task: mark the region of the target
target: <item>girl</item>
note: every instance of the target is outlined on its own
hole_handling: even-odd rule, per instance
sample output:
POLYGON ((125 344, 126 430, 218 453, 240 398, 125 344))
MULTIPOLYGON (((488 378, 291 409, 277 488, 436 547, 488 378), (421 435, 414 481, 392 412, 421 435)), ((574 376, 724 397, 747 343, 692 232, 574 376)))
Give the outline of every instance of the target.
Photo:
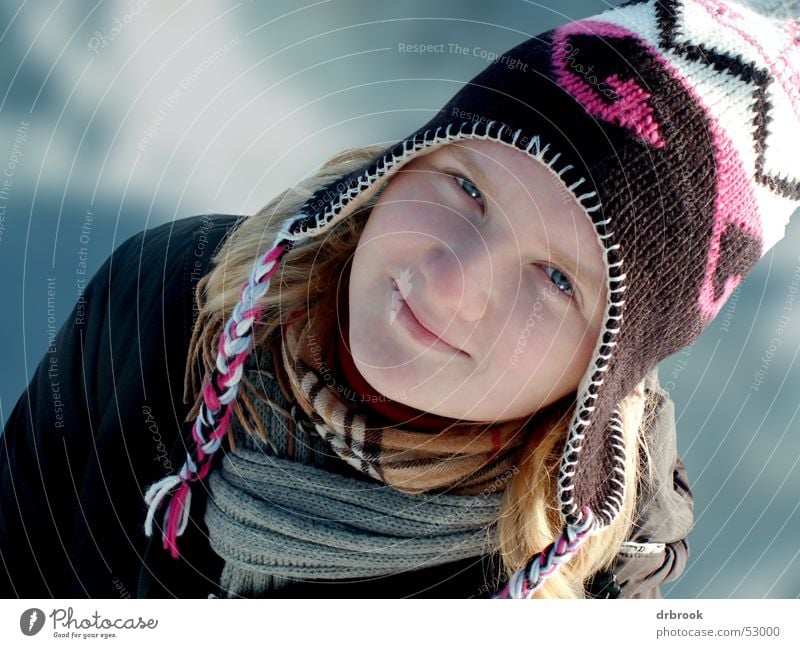
POLYGON ((455 95, 433 119, 392 148, 348 151, 327 164, 315 178, 283 194, 254 216, 190 219, 140 235, 122 246, 96 276, 86 295, 87 315, 65 326, 55 344, 68 355, 48 358, 8 421, 3 495, 15 504, 3 506, 3 559, 15 594, 111 595, 119 583, 143 596, 486 596, 513 597, 654 596, 684 569, 693 502, 675 446, 672 403, 657 382, 656 363, 693 342, 756 262, 779 238, 800 197, 800 185, 785 143, 800 136, 800 24, 766 17, 722 0, 632 1, 605 13, 552 30, 514 48, 497 61, 525 61, 525 67, 492 64, 455 95), (75 407, 62 439, 46 401, 52 363, 74 376, 61 399, 75 407), (122 422, 137 423, 139 435, 121 434, 122 422), (183 388, 184 406, 171 398, 183 388), (75 493, 55 486, 76 483, 75 493))

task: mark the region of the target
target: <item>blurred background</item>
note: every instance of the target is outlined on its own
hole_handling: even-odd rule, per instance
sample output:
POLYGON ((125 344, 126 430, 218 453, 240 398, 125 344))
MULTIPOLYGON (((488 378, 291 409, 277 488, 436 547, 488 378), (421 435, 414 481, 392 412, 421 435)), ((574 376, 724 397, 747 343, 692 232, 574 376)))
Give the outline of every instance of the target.
MULTIPOLYGON (((0 320, 0 423, 4 423, 47 348, 49 325, 60 326, 75 304, 81 285, 126 238, 144 229, 200 213, 250 214, 340 150, 357 145, 394 143, 426 121, 458 88, 487 64, 487 57, 564 22, 592 15, 620 2, 561 0, 466 3, 455 0, 272 2, 162 2, 135 0, 84 3, 3 1, 0 10, 0 161, 8 182, 0 201, 0 297, 5 315, 0 320), (410 53, 400 44, 443 44, 442 52, 410 53)), ((662 589, 666 597, 755 598, 800 596, 800 362, 800 299, 791 302, 792 278, 800 274, 800 219, 796 216, 784 240, 765 256, 694 346, 664 361, 659 368, 661 382, 675 400, 679 445, 695 496, 696 527, 690 536, 692 554, 683 577, 662 589)))

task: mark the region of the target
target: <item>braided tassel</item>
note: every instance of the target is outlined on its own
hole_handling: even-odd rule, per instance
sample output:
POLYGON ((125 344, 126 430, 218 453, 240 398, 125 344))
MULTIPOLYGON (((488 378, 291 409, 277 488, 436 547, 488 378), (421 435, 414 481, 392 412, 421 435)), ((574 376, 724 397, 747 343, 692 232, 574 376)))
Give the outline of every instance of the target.
POLYGON ((547 578, 558 569, 560 565, 570 560, 590 534, 594 521, 592 511, 587 507, 583 507, 583 521, 577 526, 565 525, 564 530, 548 548, 530 559, 526 566, 515 572, 510 578, 507 584, 491 598, 532 598, 534 592, 542 586, 547 578))
POLYGON ((192 483, 201 480, 210 472, 213 455, 219 448, 228 430, 245 363, 252 346, 251 328, 261 311, 257 301, 266 294, 280 258, 289 249, 298 236, 291 233, 288 220, 270 250, 254 267, 248 280, 242 287, 240 298, 220 336, 215 366, 202 389, 203 399, 191 433, 195 443, 195 457, 188 455, 178 475, 170 475, 151 485, 144 496, 148 511, 145 521, 145 533, 148 538, 152 535, 155 513, 164 499, 171 498, 164 513, 162 527, 163 547, 169 550, 174 559, 180 557, 176 538, 182 535, 188 525, 192 483))

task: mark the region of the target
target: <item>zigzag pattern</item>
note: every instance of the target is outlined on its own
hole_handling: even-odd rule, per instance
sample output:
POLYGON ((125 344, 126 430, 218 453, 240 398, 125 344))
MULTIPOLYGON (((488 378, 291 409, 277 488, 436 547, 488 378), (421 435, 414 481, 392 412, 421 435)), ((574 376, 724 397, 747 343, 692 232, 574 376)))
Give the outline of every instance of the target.
POLYGON ((800 200, 800 182, 794 149, 800 144, 800 102, 797 97, 797 89, 800 85, 800 22, 777 21, 746 8, 715 0, 635 0, 624 5, 625 11, 613 10, 594 17, 636 33, 661 54, 698 94, 706 111, 726 131, 747 171, 762 220, 763 249, 764 253, 782 238, 791 215, 800 200))

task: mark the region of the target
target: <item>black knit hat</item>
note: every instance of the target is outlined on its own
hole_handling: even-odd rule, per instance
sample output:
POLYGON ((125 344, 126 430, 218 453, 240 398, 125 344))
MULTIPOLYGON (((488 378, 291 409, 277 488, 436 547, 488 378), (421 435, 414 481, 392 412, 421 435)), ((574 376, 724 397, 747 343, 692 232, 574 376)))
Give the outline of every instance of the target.
POLYGON ((193 430, 198 449, 196 458, 189 457, 180 474, 155 483, 147 493, 149 536, 154 512, 165 495, 179 487, 164 516, 165 544, 177 555, 175 540, 188 521, 189 484, 203 477, 226 430, 243 363, 250 351, 252 323, 282 254, 305 239, 321 235, 362 206, 406 163, 447 143, 472 139, 492 140, 518 149, 546 165, 578 202, 592 222, 604 255, 608 294, 602 329, 588 367, 577 389, 577 403, 563 455, 558 485, 564 531, 554 543, 511 578, 501 596, 531 596, 549 574, 576 552, 584 538, 607 527, 621 511, 625 485, 625 461, 619 403, 659 361, 694 342, 752 267, 783 235, 790 216, 800 202, 800 180, 795 154, 800 141, 800 21, 769 18, 738 4, 716 0, 633 0, 599 15, 548 31, 511 49, 502 60, 521 60, 526 67, 491 64, 453 97, 433 119, 362 168, 319 189, 285 225, 270 250, 259 261, 221 338, 216 370, 204 389, 205 400, 193 430))

